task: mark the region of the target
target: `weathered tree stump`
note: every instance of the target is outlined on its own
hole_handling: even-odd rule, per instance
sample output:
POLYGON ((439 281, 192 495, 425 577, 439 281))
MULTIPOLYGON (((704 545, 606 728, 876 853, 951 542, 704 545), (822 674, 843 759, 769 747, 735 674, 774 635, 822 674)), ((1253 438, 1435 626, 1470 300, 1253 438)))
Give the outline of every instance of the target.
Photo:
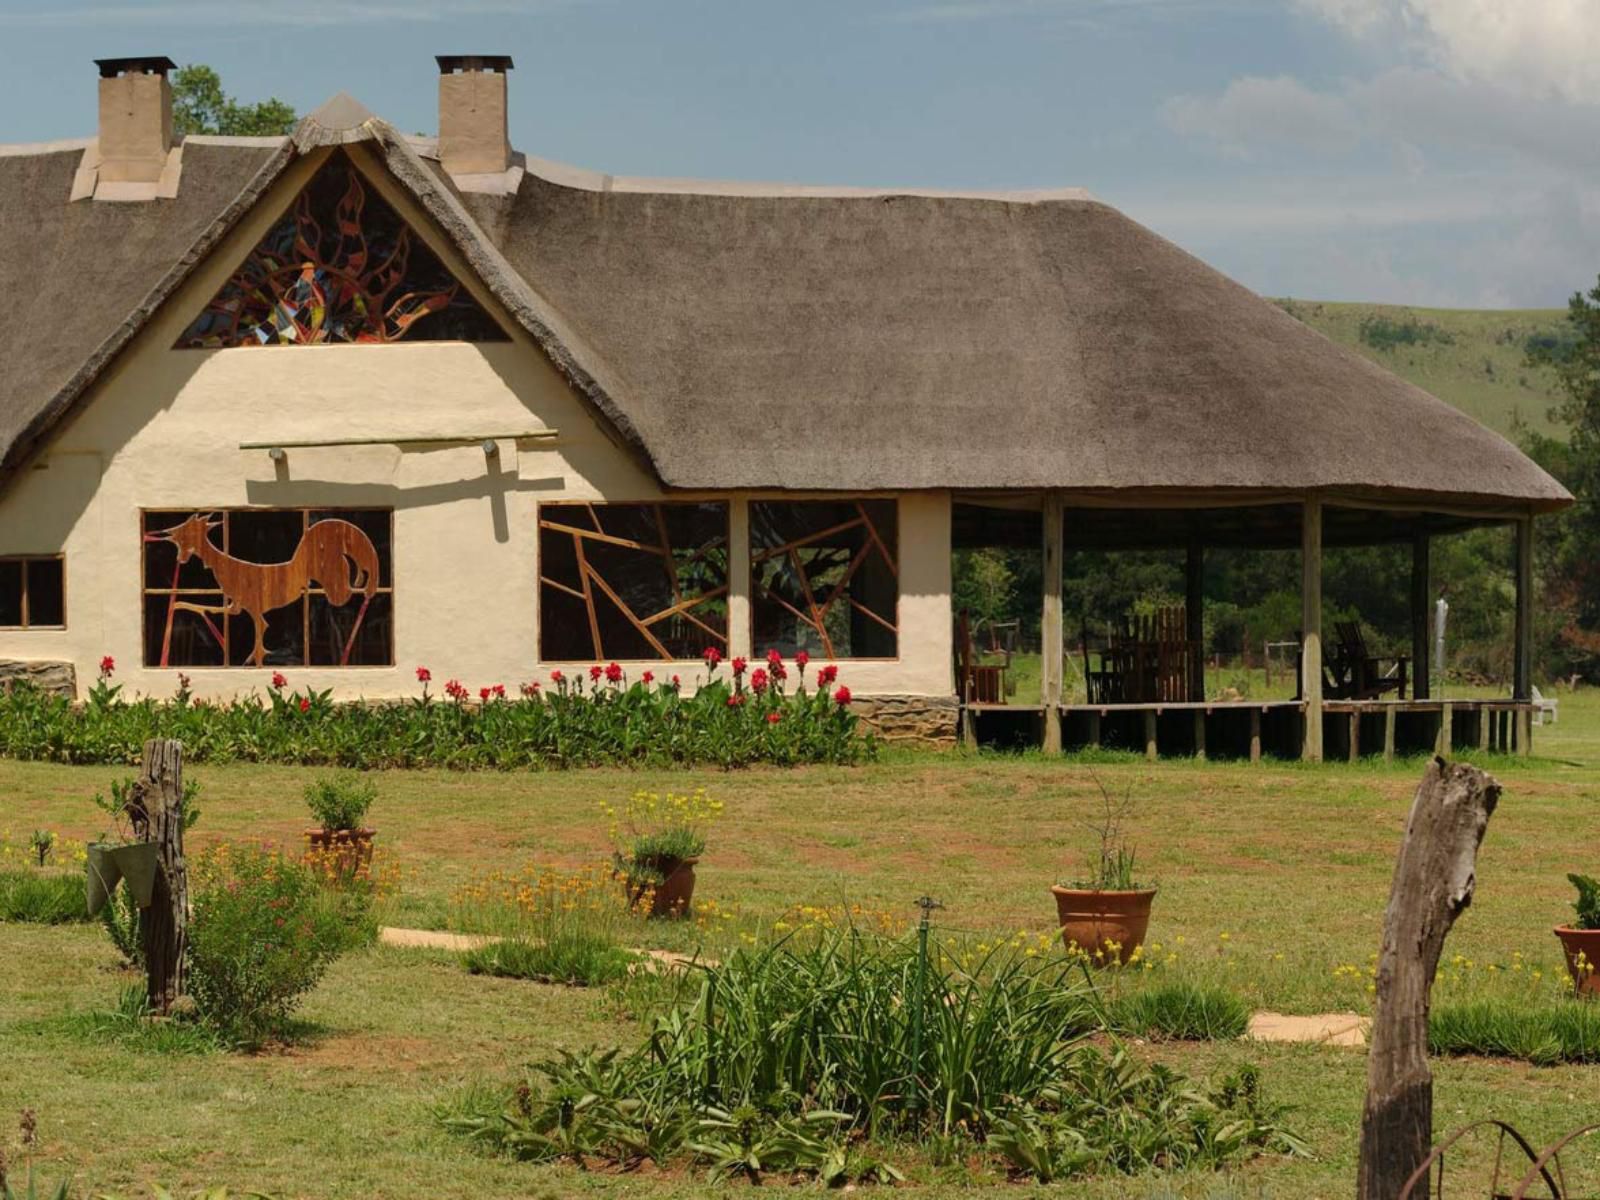
POLYGON ((172 739, 154 739, 145 743, 141 773, 134 786, 126 808, 135 834, 141 840, 157 843, 160 862, 151 903, 140 923, 147 977, 147 993, 151 1012, 165 1016, 183 991, 188 908, 187 881, 183 844, 183 818, 182 743, 172 739))
POLYGON ((1430 991, 1447 932, 1472 900, 1475 883, 1475 858, 1502 788, 1492 777, 1475 767, 1432 759, 1415 794, 1397 861, 1386 914, 1376 982, 1376 1000, 1368 1062, 1368 1087, 1362 1120, 1357 1200, 1395 1200, 1410 1176, 1428 1156, 1432 1141, 1432 1079, 1426 1055, 1430 991))

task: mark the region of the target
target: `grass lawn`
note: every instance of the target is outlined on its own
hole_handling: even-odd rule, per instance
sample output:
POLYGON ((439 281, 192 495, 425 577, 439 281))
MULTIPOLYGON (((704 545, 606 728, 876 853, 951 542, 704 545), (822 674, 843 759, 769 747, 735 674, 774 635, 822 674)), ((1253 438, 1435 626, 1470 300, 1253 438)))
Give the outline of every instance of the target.
MULTIPOLYGON (((702 784, 728 803, 701 867, 698 897, 737 914, 707 936, 693 926, 651 927, 652 939, 671 947, 779 921, 794 904, 855 903, 912 917, 914 898, 929 893, 947 905, 938 921, 979 935, 1053 928, 1049 883, 1078 873, 1100 782, 1135 801, 1130 829, 1144 873, 1161 884, 1150 939, 1163 947, 1151 977, 1178 971, 1228 983, 1256 1006, 1298 1013, 1367 1007, 1365 967, 1376 947, 1394 853, 1421 764, 1081 763, 1022 757, 901 754, 864 769, 514 774, 385 773, 371 820, 404 876, 387 923, 443 929, 453 890, 485 871, 543 863, 583 866, 604 853, 606 829, 596 807, 637 787, 682 790, 702 784)), ((263 1054, 168 1055, 86 1040, 67 1014, 109 1008, 129 982, 99 927, 0 926, 0 1110, 38 1109, 44 1174, 74 1173, 84 1191, 220 1183, 289 1197, 695 1195, 706 1189, 700 1176, 611 1175, 485 1159, 434 1129, 429 1106, 463 1082, 504 1079, 519 1064, 568 1047, 636 1040, 640 1029, 609 994, 469 976, 445 953, 378 949, 341 959, 301 1012, 314 1031, 304 1044, 263 1054)), ((1479 858, 1477 898, 1446 946, 1476 961, 1558 977, 1559 957, 1549 928, 1570 913, 1567 870, 1600 871, 1592 849, 1600 746, 1600 692, 1563 696, 1560 724, 1537 731, 1535 758, 1491 760, 1506 789, 1479 858)), ((1366 1061, 1358 1051, 1239 1043, 1138 1047, 1195 1074, 1256 1061, 1271 1093, 1298 1106, 1291 1124, 1314 1144, 1315 1160, 1264 1160, 1229 1180, 1105 1180, 1067 1185, 1074 1196, 1232 1194, 1300 1199, 1350 1192, 1366 1061)), ((1593 1116, 1600 1067, 1539 1068, 1481 1058, 1436 1062, 1438 1129, 1495 1114, 1543 1142, 1593 1116)), ((295 842, 307 822, 299 794, 312 771, 269 767, 197 767, 203 815, 190 846, 243 837, 295 842)), ((17 846, 38 826, 78 840, 99 831, 89 797, 128 771, 0 762, 0 834, 17 846)), ((1010 1186, 997 1176, 954 1183, 911 1157, 919 1195, 971 1195, 1010 1186)), ((1591 1158, 1573 1193, 1600 1192, 1591 1158)))

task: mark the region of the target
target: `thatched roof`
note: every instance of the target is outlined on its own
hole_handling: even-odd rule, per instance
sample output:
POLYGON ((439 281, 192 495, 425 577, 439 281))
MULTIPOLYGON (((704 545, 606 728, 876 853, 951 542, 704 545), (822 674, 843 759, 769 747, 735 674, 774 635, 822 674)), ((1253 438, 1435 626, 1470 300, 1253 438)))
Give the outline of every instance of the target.
POLYGON ((306 120, 285 148, 186 146, 179 199, 132 205, 66 201, 76 152, 0 155, 0 282, 14 298, 43 286, 49 299, 0 313, 0 440, 10 469, 82 389, 82 367, 108 355, 295 155, 330 144, 367 140, 606 421, 672 488, 1069 489, 1131 494, 1165 491, 1267 494, 1306 490, 1503 509, 1559 507, 1569 495, 1508 442, 1448 405, 1340 347, 1105 204, 1079 193, 972 196, 711 185, 615 179, 527 160, 508 174, 505 191, 458 192, 430 160, 431 151, 342 98, 306 120))

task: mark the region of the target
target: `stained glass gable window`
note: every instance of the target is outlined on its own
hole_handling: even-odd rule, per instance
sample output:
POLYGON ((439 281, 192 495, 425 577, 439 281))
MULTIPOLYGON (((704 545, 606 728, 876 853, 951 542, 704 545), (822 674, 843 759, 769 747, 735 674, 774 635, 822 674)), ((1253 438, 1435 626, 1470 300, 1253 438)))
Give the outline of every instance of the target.
POLYGON ((505 341, 506 335, 419 237, 342 153, 327 162, 178 340, 177 348, 389 342, 411 340, 505 341))

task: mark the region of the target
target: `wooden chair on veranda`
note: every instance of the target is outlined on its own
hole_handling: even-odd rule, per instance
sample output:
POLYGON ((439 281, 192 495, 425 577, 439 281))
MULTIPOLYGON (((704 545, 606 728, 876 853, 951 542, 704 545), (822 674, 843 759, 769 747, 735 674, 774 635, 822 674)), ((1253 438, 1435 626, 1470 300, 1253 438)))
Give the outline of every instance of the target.
POLYGON ((969 613, 963 609, 958 618, 956 634, 957 659, 956 664, 958 691, 962 704, 1004 704, 1006 692, 1006 674, 1009 667, 1010 652, 1002 650, 1003 658, 1001 663, 995 664, 980 662, 981 654, 974 646, 969 613))
POLYGON ((1358 622, 1337 622, 1335 626, 1337 642, 1329 661, 1325 665, 1325 697, 1336 699, 1375 699, 1393 690, 1400 700, 1407 697, 1409 655, 1373 655, 1368 649, 1358 622))

